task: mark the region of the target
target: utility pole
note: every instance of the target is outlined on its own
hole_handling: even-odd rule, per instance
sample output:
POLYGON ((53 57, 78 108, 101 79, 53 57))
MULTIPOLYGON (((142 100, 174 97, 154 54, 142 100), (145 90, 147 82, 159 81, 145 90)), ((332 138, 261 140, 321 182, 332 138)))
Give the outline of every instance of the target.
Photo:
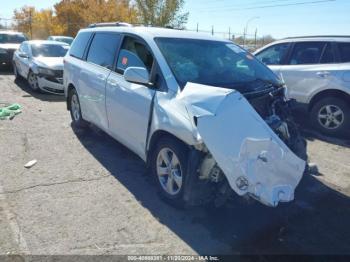
POLYGON ((255 50, 257 47, 257 29, 256 27, 255 34, 255 50))
POLYGON ((243 49, 245 47, 246 33, 246 28, 244 28, 243 37, 243 49))
POLYGON ((197 23, 197 27, 196 30, 198 34, 199 31, 199 23, 197 23))
POLYGON ((214 35, 214 26, 212 26, 212 35, 214 35))
POLYGON ((31 40, 33 38, 32 35, 32 10, 30 7, 29 12, 29 24, 30 36, 31 40))
POLYGON ((67 17, 66 15, 67 27, 67 35, 70 36, 71 36, 70 31, 71 31, 70 28, 70 22, 71 24, 70 20, 70 16, 67 14, 66 13, 67 17))
POLYGON ((246 25, 244 29, 244 35, 243 44, 244 42, 243 46, 244 48, 245 44, 246 36, 248 32, 248 27, 249 23, 255 19, 259 19, 260 17, 258 16, 257 16, 250 18, 246 23, 246 25))
POLYGON ((229 26, 229 38, 227 39, 231 40, 231 28, 229 26))

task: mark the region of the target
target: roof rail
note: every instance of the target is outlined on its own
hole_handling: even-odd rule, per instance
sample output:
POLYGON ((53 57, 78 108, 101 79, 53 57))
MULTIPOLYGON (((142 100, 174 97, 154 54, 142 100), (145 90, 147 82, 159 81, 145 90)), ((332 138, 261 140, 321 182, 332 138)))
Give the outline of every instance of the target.
POLYGON ((285 39, 290 39, 307 38, 350 38, 350 35, 312 35, 310 36, 300 36, 292 37, 282 38, 285 39))
POLYGON ((94 23, 89 25, 88 28, 103 27, 114 27, 112 26, 119 27, 130 27, 134 26, 128 23, 122 22, 107 22, 105 23, 94 23))

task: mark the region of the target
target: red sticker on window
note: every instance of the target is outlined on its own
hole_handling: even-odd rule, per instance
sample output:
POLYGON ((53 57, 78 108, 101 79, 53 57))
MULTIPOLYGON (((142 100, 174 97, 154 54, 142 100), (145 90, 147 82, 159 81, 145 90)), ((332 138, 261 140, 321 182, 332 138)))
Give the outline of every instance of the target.
POLYGON ((123 57, 122 59, 122 63, 123 65, 127 65, 128 61, 128 58, 127 57, 123 57))

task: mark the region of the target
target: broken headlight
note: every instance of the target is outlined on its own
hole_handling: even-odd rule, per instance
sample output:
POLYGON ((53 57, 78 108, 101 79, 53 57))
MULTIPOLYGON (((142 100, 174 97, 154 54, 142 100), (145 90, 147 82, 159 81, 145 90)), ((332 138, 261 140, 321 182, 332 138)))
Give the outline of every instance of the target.
POLYGON ((284 140, 288 140, 290 139, 290 135, 289 131, 288 124, 280 119, 277 115, 273 115, 264 120, 266 121, 266 123, 270 126, 272 130, 274 130, 277 135, 284 140))

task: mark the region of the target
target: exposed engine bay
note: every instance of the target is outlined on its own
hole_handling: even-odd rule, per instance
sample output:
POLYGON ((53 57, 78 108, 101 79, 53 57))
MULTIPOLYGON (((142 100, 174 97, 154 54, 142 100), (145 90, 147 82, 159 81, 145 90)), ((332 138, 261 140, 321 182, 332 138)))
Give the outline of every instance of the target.
POLYGON ((285 87, 280 87, 272 90, 272 91, 255 96, 251 96, 247 95, 247 99, 254 108, 270 127, 279 137, 297 156, 306 161, 307 160, 306 145, 306 141, 301 137, 297 126, 292 116, 291 107, 292 100, 286 100, 285 95, 285 87))
MULTIPOLYGON (((201 203, 214 200, 217 205, 223 204, 228 199, 235 195, 234 191, 240 195, 248 195, 268 205, 275 206, 281 201, 289 201, 294 198, 294 189, 288 185, 289 179, 296 186, 301 177, 305 167, 302 162, 307 160, 306 148, 306 144, 305 140, 301 138, 297 127, 293 120, 290 108, 290 102, 286 100, 284 94, 285 90, 282 86, 278 88, 272 87, 263 92, 258 93, 243 94, 249 103, 274 133, 289 149, 277 145, 276 141, 267 133, 262 136, 257 132, 250 130, 253 125, 256 129, 261 126, 256 122, 255 125, 245 124, 249 127, 245 135, 245 131, 239 131, 241 138, 243 142, 232 143, 240 148, 235 154, 229 155, 232 151, 228 150, 226 155, 222 154, 222 150, 215 152, 218 143, 220 143, 220 138, 208 136, 204 135, 199 125, 199 131, 204 137, 204 140, 209 139, 215 140, 214 147, 207 143, 208 148, 199 158, 197 171, 198 177, 197 184, 198 194, 195 200, 192 197, 191 201, 201 203), (262 180, 271 178, 263 178, 256 176, 255 172, 261 172, 265 176, 274 176, 277 182, 271 192, 263 192, 265 184, 262 180), (287 180, 282 179, 283 175, 283 169, 287 170, 291 163, 282 163, 287 160, 286 155, 295 166, 299 166, 299 171, 288 170, 287 180), (235 167, 242 171, 242 175, 237 175, 233 169, 235 167), (230 181, 229 172, 235 175, 235 179, 230 181), (282 174, 273 174, 278 168, 282 174), (227 162, 231 160, 236 163, 232 165, 227 162), (275 157, 276 163, 270 163, 275 157), (299 173, 293 178, 293 172, 299 173), (287 156, 294 152, 295 156, 287 156), (277 159, 281 159, 281 163, 278 163, 277 159), (266 140, 259 137, 266 137, 266 140), (227 168, 224 171, 221 167, 227 168), (218 157, 218 153, 223 155, 218 157), (267 169, 265 174, 263 169, 267 169), (289 154, 288 150, 293 151, 289 154)), ((242 121, 250 121, 242 115, 242 121)), ((238 128, 233 126, 230 131, 234 131, 238 128)), ((221 148, 227 148, 228 145, 221 148)))

